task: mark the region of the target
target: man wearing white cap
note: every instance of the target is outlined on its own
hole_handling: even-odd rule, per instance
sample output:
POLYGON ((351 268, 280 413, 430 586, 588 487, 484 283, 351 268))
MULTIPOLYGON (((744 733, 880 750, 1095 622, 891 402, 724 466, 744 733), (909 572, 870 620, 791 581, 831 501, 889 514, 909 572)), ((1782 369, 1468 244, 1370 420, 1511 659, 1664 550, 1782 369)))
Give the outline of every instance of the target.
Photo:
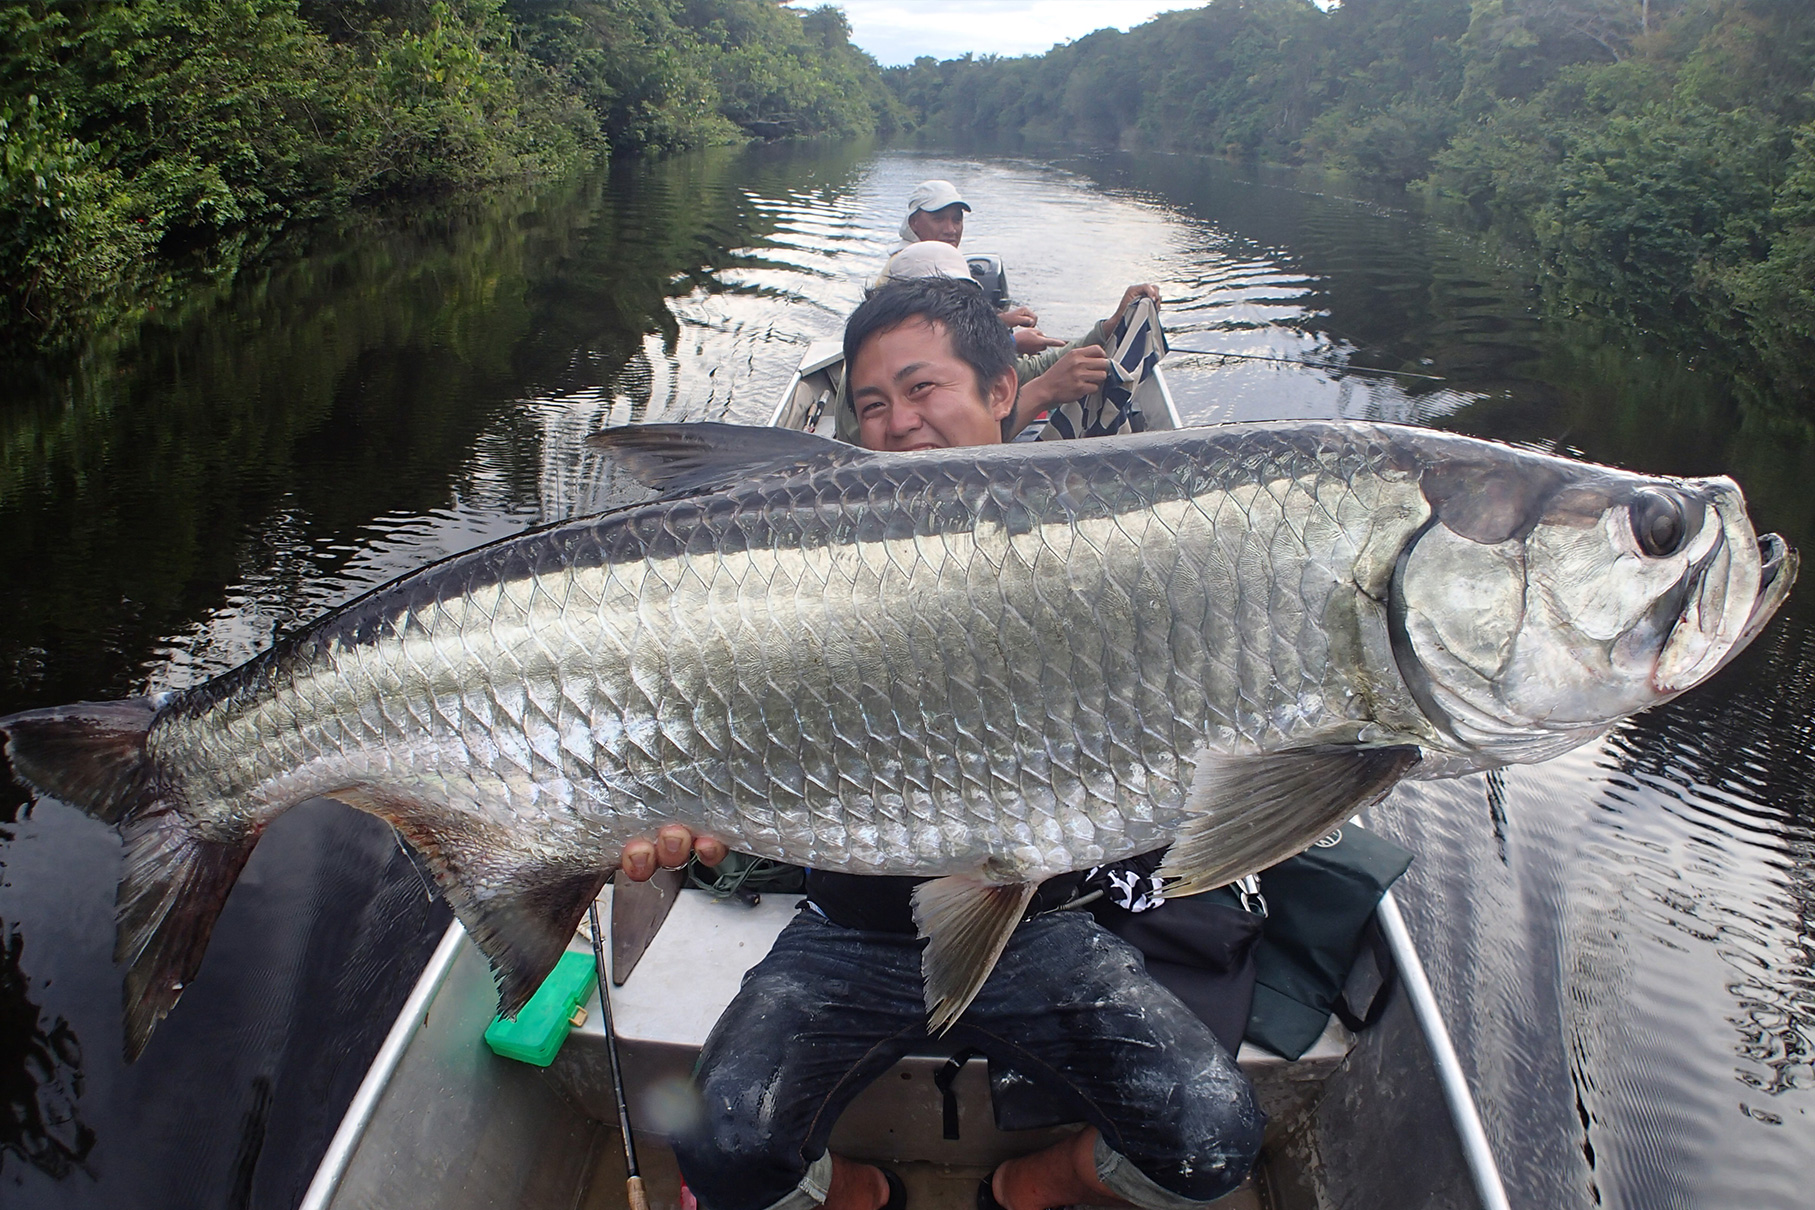
MULTIPOLYGON (((899 229, 900 241, 890 249, 891 259, 919 242, 939 242, 957 249, 962 241, 965 214, 972 209, 951 182, 939 178, 918 183, 910 194, 907 213, 899 229)), ((1027 306, 1015 306, 997 313, 1014 332, 1017 354, 1026 355, 1066 343, 1037 331, 1037 315, 1027 306)), ((879 286, 891 276, 887 267, 873 285, 879 286)))
POLYGON ((935 179, 920 182, 910 194, 907 213, 900 227, 900 242, 891 249, 891 255, 923 240, 943 242, 955 248, 961 243, 965 214, 972 209, 962 198, 955 186, 949 181, 935 179))

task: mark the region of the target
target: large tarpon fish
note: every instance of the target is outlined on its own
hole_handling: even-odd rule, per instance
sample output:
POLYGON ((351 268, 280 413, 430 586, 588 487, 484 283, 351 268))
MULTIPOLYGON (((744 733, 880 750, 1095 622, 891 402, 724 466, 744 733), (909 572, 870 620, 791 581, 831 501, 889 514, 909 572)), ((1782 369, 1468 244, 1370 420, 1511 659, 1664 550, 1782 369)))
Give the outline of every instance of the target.
POLYGON ((594 439, 661 496, 653 502, 532 532, 443 561, 360 597, 215 680, 178 693, 36 711, 0 719, 13 770, 30 785, 120 826, 126 842, 116 958, 126 964, 127 1052, 136 1055, 198 968, 212 923, 262 830, 287 807, 321 795, 383 817, 421 854, 498 977, 503 1010, 515 1011, 555 962, 628 841, 674 820, 750 853, 849 872, 938 876, 916 892, 932 1025, 949 1024, 975 995, 1041 879, 1167 845, 1176 894, 1215 887, 1294 853, 1407 776, 1446 776, 1556 756, 1704 680, 1756 635, 1789 591, 1798 558, 1775 534, 1757 539, 1732 481, 1660 479, 1411 427, 1286 422, 1117 438, 885 456, 788 431, 705 424, 618 428, 594 439))

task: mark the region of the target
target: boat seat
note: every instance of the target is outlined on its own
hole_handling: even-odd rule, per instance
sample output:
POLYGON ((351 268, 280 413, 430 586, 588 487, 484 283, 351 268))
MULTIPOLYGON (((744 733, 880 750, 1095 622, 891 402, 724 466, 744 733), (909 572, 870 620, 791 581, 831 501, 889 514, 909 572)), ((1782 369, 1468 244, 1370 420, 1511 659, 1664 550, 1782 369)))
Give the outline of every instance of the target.
MULTIPOLYGON (((622 987, 612 989, 612 1009, 633 1123, 639 1136, 662 1140, 706 1036, 739 987, 744 974, 762 958, 795 912, 799 894, 769 894, 755 905, 682 890, 668 918, 622 987)), ((934 1080, 955 1049, 935 1041, 907 1056, 858 1096, 839 1121, 831 1143, 842 1155, 887 1162, 918 1160, 960 1166, 988 1165, 1043 1146, 1070 1128, 1006 1132, 995 1129, 985 1062, 966 1063, 952 1085, 959 1109, 959 1140, 944 1139, 944 1098, 934 1080)), ((1320 1084, 1342 1063, 1355 1039, 1334 1019, 1316 1044, 1298 1061, 1290 1061, 1244 1043, 1237 1060, 1250 1076, 1273 1125, 1286 1123, 1315 1101, 1320 1084)), ((597 1121, 615 1122, 616 1112, 604 1035, 595 999, 584 1024, 570 1035, 547 1074, 564 1096, 597 1121)), ((609 885, 601 896, 601 917, 609 918, 609 885)), ((571 948, 588 951, 591 943, 581 934, 571 948)))

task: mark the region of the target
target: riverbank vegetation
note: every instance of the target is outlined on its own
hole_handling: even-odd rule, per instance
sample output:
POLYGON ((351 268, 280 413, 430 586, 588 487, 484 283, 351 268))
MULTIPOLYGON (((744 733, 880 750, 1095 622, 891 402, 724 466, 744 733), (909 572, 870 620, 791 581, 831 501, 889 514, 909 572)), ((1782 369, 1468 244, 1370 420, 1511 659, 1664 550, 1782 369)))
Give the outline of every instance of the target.
POLYGON ((653 151, 792 135, 848 135, 891 129, 901 111, 870 57, 852 46, 843 16, 830 6, 802 14, 763 0, 10 0, 0 10, 0 264, 0 344, 13 351, 66 343, 85 331, 167 305, 201 273, 224 277, 278 232, 386 200, 446 194, 501 180, 551 175, 604 152, 653 151))
POLYGON ((1757 366, 1780 391, 1815 399, 1815 5, 1803 0, 1344 0, 1326 12, 1307 0, 1211 0, 1201 9, 1165 14, 1126 33, 1104 30, 1033 58, 920 61, 884 74, 918 122, 938 138, 986 137, 1203 152, 1323 166, 1454 199, 1495 232, 1537 250, 1545 302, 1556 311, 1634 329, 1715 363, 1757 366))

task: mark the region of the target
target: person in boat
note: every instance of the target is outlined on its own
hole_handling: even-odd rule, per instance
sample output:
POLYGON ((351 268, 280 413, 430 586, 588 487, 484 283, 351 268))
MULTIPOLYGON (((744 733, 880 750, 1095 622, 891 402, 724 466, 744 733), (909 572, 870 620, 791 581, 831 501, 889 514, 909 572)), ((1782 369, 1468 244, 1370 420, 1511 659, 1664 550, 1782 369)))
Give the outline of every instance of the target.
MULTIPOLYGON (((942 243, 956 250, 962 241, 965 216, 972 209, 950 181, 932 179, 918 183, 910 194, 907 213, 899 229, 900 241, 890 248, 891 263, 896 255, 920 242, 942 243)), ((1036 314, 1023 304, 998 311, 998 317, 1014 332, 1016 353, 1029 354, 1066 343, 1038 331, 1036 314)), ((890 269, 886 266, 873 285, 878 287, 887 279, 890 269)))
MULTIPOLYGON (((1089 397, 1105 385, 1110 371, 1109 349, 1115 346, 1117 328, 1138 301, 1148 299, 1157 307, 1160 300, 1155 286, 1143 283, 1129 286, 1113 312, 1076 340, 1032 354, 1017 354, 1015 366, 1019 387, 1014 408, 1003 425, 1003 440, 1011 440, 1038 416, 1064 404, 1089 397)), ((895 254, 878 279, 878 288, 891 281, 937 276, 972 282, 965 258, 947 243, 930 240, 910 245, 895 254)), ((836 435, 842 440, 859 445, 856 414, 851 405, 846 377, 835 405, 836 435)))
MULTIPOLYGON (((1259 1152, 1265 1120, 1247 1078, 1207 1025, 1147 973, 1137 952, 1075 905, 1083 876, 1073 873, 1044 883, 980 994, 942 1039, 955 1047, 972 1047, 1041 1085, 1087 1128, 1042 1151, 1001 1164, 978 1190, 979 1210, 1041 1210, 1062 1205, 1130 1205, 1149 1210, 1193 1210, 1238 1187, 1259 1152)), ((703 1116, 675 1145, 681 1171, 706 1210, 902 1210, 906 1194, 893 1172, 831 1154, 826 1145, 836 1118, 857 1094, 927 1036, 921 962, 910 898, 917 880, 808 871, 806 902, 715 1025, 696 1068, 703 1116)), ((934 276, 890 283, 859 307, 847 324, 844 349, 864 446, 905 451, 998 443, 1018 392, 1011 343, 982 295, 959 281, 934 276)), ((623 868, 634 879, 683 862, 690 848, 708 865, 723 857, 723 844, 674 825, 624 847, 623 868)))

